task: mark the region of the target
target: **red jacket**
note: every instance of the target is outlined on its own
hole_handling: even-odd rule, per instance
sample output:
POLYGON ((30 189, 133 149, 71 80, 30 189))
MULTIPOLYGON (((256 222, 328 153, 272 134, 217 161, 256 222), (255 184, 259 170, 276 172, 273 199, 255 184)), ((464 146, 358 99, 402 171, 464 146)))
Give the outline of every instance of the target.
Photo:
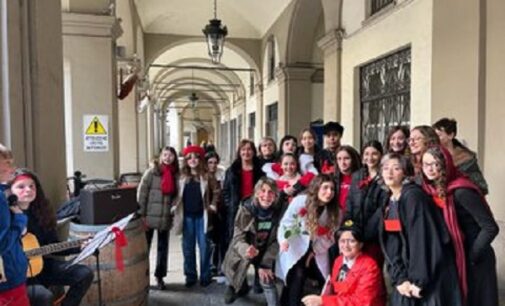
POLYGON ((343 262, 343 256, 339 256, 335 261, 331 276, 331 294, 322 296, 323 306, 386 306, 386 292, 382 272, 373 258, 365 254, 360 254, 356 259, 355 263, 349 271, 344 281, 337 281, 338 275, 343 262))

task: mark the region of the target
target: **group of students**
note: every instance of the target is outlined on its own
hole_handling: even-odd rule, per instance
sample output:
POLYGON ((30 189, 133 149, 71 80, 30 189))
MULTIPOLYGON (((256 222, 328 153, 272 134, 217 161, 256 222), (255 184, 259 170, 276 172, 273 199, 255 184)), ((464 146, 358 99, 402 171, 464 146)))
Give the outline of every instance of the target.
POLYGON ((173 227, 182 237, 186 286, 191 287, 199 281, 196 266, 196 242, 200 251, 200 286, 209 286, 214 275, 224 274, 228 282, 223 299, 227 305, 250 291, 246 275, 251 264, 255 269, 254 292, 264 292, 268 305, 386 305, 387 292, 382 271, 384 264, 392 286, 389 297, 390 305, 481 305, 498 306, 498 299, 495 255, 491 245, 499 230, 485 197, 488 191, 474 153, 455 138, 457 131, 456 121, 445 118, 430 126, 417 126, 410 130, 400 126, 391 128, 384 146, 374 139, 363 145, 360 153, 351 146, 339 144, 345 128, 336 122, 329 122, 323 126, 325 149, 318 148, 314 131, 305 128, 298 138, 289 135, 282 138, 278 152, 273 138, 263 138, 258 147, 250 140, 242 140, 238 147, 236 158, 225 172, 218 167, 219 157, 215 151, 207 152, 199 146, 187 146, 183 151, 182 170, 178 164, 176 151, 170 147, 162 148, 158 161, 144 174, 138 189, 139 213, 145 221, 147 237, 151 242, 153 230, 158 230, 159 240, 155 274, 160 289, 165 289, 166 264, 169 230, 173 227), (315 286, 321 289, 321 294, 303 296, 306 279, 312 279, 315 286), (282 295, 277 294, 276 279, 282 281, 282 295))
POLYGON ((65 294, 59 298, 60 306, 78 306, 91 285, 94 275, 92 270, 86 266, 78 264, 73 265, 53 255, 62 256, 79 253, 82 247, 78 247, 43 257, 42 270, 39 275, 34 275, 32 267, 23 249, 22 238, 32 234, 37 240, 41 247, 58 242, 56 227, 56 216, 53 209, 45 195, 40 181, 36 174, 27 169, 15 169, 13 155, 8 148, 0 143, 0 305, 6 305, 27 306, 31 305, 44 306, 50 306, 56 301, 51 286, 69 286, 65 294))

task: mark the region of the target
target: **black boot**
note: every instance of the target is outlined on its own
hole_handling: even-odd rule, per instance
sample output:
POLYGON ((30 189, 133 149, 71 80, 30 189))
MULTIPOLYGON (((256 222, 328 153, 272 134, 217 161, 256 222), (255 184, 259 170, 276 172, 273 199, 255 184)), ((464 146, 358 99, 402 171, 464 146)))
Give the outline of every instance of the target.
POLYGON ((226 304, 230 304, 234 302, 237 298, 238 296, 233 287, 232 286, 228 286, 225 290, 224 295, 224 303, 226 304))
POLYGON ((162 277, 157 277, 157 288, 160 290, 165 290, 166 288, 166 284, 164 282, 162 277))

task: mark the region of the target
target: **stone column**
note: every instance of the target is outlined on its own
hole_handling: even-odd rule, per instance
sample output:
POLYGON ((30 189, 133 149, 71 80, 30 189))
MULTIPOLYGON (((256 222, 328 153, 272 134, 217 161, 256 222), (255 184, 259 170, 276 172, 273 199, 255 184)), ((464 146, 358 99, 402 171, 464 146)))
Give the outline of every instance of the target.
POLYGON ((308 127, 310 123, 311 105, 311 77, 315 70, 314 68, 299 67, 293 66, 290 67, 282 66, 276 69, 276 76, 279 89, 278 120, 278 136, 282 137, 287 134, 296 135, 305 127, 308 127))
POLYGON ((66 186, 65 135, 63 93, 63 63, 61 30, 62 26, 60 1, 18 1, 2 0, 0 5, 1 67, 1 79, 2 87, 0 115, 1 134, 0 142, 12 148, 17 166, 30 168, 37 173, 44 187, 44 191, 53 205, 58 206, 64 198, 66 186))
POLYGON ((264 113, 263 92, 263 84, 258 82, 255 86, 256 108, 256 114, 255 135, 255 140, 254 138, 255 143, 259 143, 259 141, 264 135, 264 119, 263 121, 264 113))
POLYGON ((340 113, 341 105, 341 64, 342 44, 342 40, 345 34, 343 29, 336 29, 329 32, 318 41, 318 46, 324 51, 324 105, 323 107, 324 121, 340 121, 341 111, 340 113))

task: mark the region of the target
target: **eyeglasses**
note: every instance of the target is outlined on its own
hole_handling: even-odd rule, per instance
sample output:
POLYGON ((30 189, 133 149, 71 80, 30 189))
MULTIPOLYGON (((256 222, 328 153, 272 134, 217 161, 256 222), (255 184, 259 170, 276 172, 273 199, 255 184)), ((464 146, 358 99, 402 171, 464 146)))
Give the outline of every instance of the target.
POLYGON ((419 137, 415 138, 408 138, 407 141, 408 143, 415 142, 417 143, 418 142, 425 139, 423 138, 425 137, 419 137))
POLYGON ((355 239, 351 239, 353 238, 349 239, 339 239, 338 242, 340 244, 345 244, 354 245, 358 243, 359 242, 355 239))
POLYGON ((432 162, 430 163, 424 162, 422 163, 422 167, 428 169, 428 168, 430 169, 434 168, 435 169, 439 169, 440 167, 440 163, 435 161, 436 162, 432 162))

